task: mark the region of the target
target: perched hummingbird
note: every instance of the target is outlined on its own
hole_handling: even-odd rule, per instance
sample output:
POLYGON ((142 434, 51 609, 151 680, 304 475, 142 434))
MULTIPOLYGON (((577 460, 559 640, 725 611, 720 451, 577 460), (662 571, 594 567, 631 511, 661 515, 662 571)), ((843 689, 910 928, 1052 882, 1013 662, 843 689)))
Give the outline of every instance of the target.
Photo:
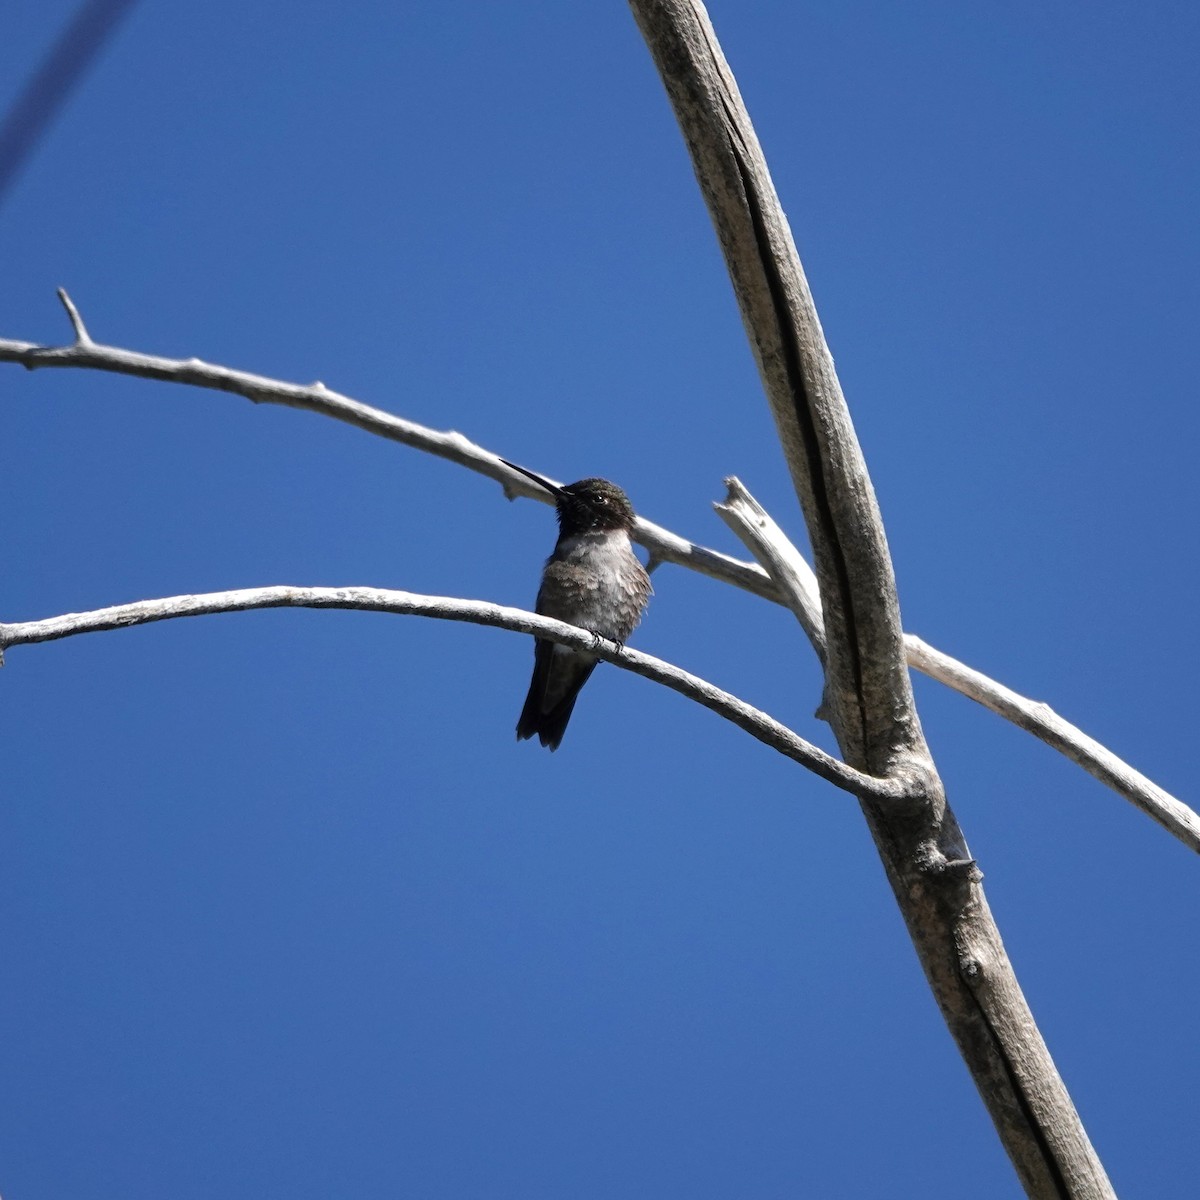
MULTIPOLYGON (((561 487, 518 465, 500 460, 545 488, 555 499, 559 529, 558 541, 546 564, 536 602, 536 612, 581 627, 611 641, 623 644, 639 623, 652 590, 648 574, 632 551, 630 535, 635 523, 635 513, 625 491, 605 479, 589 478, 561 487)), ((600 660, 594 655, 537 638, 532 682, 515 731, 520 741, 537 735, 542 745, 554 750, 558 748, 580 691, 600 660)))

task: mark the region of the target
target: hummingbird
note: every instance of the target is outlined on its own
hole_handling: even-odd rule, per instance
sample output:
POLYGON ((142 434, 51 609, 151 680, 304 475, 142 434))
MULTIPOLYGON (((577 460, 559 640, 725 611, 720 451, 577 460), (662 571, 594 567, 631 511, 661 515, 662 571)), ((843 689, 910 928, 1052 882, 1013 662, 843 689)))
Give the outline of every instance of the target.
MULTIPOLYGON (((631 537, 636 515, 624 490, 602 478, 589 478, 561 487, 535 473, 506 460, 500 460, 546 489, 555 499, 559 533, 553 552, 546 563, 534 611, 583 628, 622 645, 639 623, 652 590, 648 574, 632 550, 631 537)), ((516 729, 518 741, 537 735, 542 745, 557 750, 580 692, 600 660, 595 655, 536 638, 532 680, 516 729)))

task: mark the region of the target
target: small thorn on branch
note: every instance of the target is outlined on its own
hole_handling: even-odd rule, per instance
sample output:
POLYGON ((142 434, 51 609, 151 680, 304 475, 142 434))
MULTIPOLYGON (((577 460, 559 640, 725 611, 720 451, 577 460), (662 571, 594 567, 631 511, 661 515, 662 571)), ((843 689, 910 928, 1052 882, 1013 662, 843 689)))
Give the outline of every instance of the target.
POLYGON ((75 334, 75 343, 77 347, 90 347, 95 345, 87 330, 82 318, 73 302, 64 288, 57 288, 57 294, 68 316, 75 334))

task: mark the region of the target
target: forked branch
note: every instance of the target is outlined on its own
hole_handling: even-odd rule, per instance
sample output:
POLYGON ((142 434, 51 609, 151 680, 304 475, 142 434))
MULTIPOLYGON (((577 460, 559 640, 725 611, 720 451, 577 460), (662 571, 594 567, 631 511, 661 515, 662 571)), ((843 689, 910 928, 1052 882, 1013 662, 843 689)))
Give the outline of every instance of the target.
MULTIPOLYGON (((1200 815, 1042 703, 1027 699, 912 635, 905 634, 904 645, 908 665, 964 695, 1029 732, 1076 763, 1101 782, 1130 801, 1195 852, 1200 853, 1200 815)), ((713 507, 772 578, 809 637, 819 658, 824 659, 824 631, 815 575, 800 552, 738 479, 728 478, 726 500, 713 507)))
MULTIPOLYGON (((547 503, 548 495, 503 465, 496 455, 458 433, 434 430, 362 403, 318 384, 300 385, 240 371, 196 359, 176 360, 106 345, 91 339, 79 310, 63 288, 57 291, 75 334, 74 343, 56 347, 0 338, 0 360, 31 368, 68 367, 99 370, 237 394, 255 401, 299 408, 349 423, 363 430, 440 457, 499 481, 510 498, 518 494, 547 503)), ((986 706, 1079 763, 1096 778, 1138 806, 1191 847, 1200 849, 1200 817, 1122 760, 1042 705, 1022 696, 907 634, 904 644, 909 665, 986 706)), ((649 552, 652 567, 668 561, 796 610, 823 663, 824 629, 815 575, 790 542, 790 565, 773 557, 769 539, 757 550, 728 503, 715 507, 759 562, 745 562, 693 542, 640 517, 636 537, 649 552)), ((759 517, 748 509, 745 518, 753 525, 767 516, 759 509, 759 517)))

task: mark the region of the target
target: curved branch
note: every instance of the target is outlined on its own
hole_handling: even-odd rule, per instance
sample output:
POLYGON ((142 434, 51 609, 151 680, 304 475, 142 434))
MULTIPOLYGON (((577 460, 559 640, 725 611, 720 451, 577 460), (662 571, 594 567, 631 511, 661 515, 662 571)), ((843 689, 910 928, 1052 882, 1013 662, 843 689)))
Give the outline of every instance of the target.
MULTIPOLYGON (((74 343, 57 347, 0 338, 0 361, 22 365, 30 370, 47 367, 92 369, 236 394, 257 403, 269 403, 314 412, 455 463, 501 483, 510 498, 518 494, 550 504, 553 500, 541 489, 508 468, 497 456, 456 431, 437 431, 386 412, 329 389, 320 380, 303 386, 198 360, 172 359, 101 344, 91 339, 74 304, 63 288, 57 291, 75 332, 74 343)), ((650 521, 638 517, 634 538, 648 550, 652 563, 669 562, 735 585, 768 600, 779 599, 769 576, 757 564, 744 562, 694 543, 650 521)))
POLYGON ((810 743, 768 715, 702 679, 660 659, 617 645, 572 625, 519 609, 476 600, 432 596, 370 587, 300 587, 283 585, 155 599, 22 623, 0 624, 0 656, 10 647, 111 630, 176 618, 280 607, 330 608, 385 612, 484 625, 532 635, 595 654, 606 661, 668 687, 725 718, 761 742, 846 791, 880 800, 895 800, 907 793, 903 779, 878 779, 853 769, 810 743))

